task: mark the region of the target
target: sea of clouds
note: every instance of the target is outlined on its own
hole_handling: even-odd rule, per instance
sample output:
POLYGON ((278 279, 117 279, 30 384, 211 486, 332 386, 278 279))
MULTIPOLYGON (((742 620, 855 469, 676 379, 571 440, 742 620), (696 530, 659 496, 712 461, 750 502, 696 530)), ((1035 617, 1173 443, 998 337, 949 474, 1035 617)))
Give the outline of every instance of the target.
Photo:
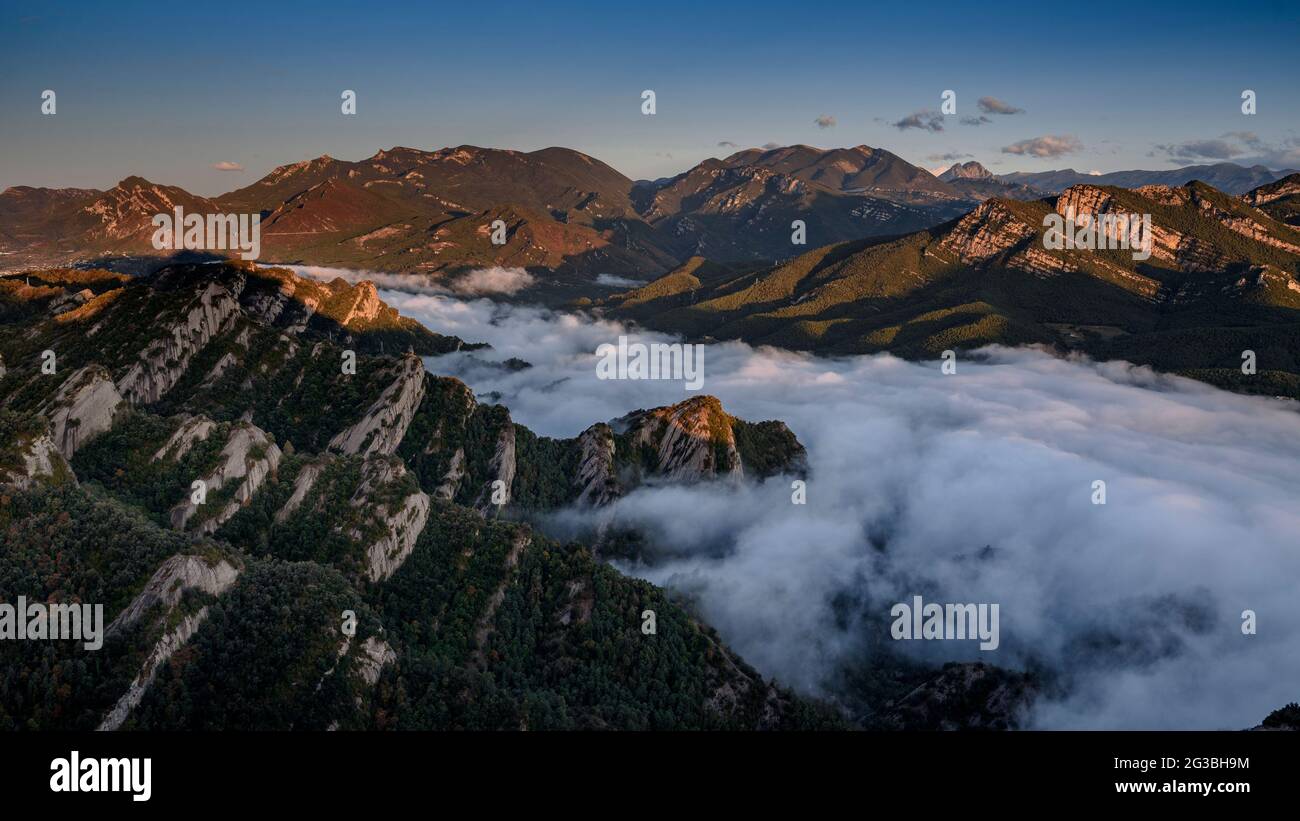
MULTIPOLYGON (((1126 364, 1059 358, 1034 349, 991 348, 959 360, 956 375, 943 375, 937 362, 911 363, 886 355, 830 359, 728 342, 706 348, 704 392, 718 396, 729 412, 748 420, 783 419, 809 450, 807 505, 792 505, 790 476, 758 484, 643 487, 601 514, 643 527, 663 550, 656 563, 621 568, 693 597, 703 615, 754 667, 803 692, 835 699, 834 675, 848 660, 861 661, 864 630, 887 630, 889 606, 923 593, 927 601, 1000 604, 1001 647, 984 653, 969 641, 896 642, 902 651, 930 661, 982 659, 1012 669, 1034 664, 1058 674, 1066 687, 1037 701, 1033 726, 1060 728, 1245 728, 1300 695, 1300 410, 1295 402, 1238 395, 1126 364), (1258 614, 1258 635, 1242 635, 1242 610, 1258 614), (1106 481, 1107 504, 1092 504, 1094 480, 1106 481)), ((481 394, 498 394, 516 421, 543 435, 566 437, 631 410, 668 404, 691 396, 679 382, 597 380, 595 349, 624 333, 640 341, 672 341, 609 321, 489 301, 385 289, 381 298, 438 332, 491 343, 492 350, 427 359, 431 371, 460 377, 481 394), (534 365, 516 372, 489 364, 512 356, 534 365)), ((570 511, 554 517, 556 527, 575 527, 595 514, 570 511)))

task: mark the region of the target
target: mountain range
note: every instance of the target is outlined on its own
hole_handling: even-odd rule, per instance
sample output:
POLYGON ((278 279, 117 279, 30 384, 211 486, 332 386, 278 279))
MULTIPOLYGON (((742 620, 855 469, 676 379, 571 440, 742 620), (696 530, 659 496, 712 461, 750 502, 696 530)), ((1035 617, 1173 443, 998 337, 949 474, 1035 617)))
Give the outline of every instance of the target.
POLYGON ((1300 398, 1300 231, 1293 225, 1300 175, 1294 175, 1236 198, 1198 181, 1176 187, 1153 185, 1133 189, 1084 184, 1040 200, 989 199, 958 219, 898 238, 864 239, 821 247, 767 268, 740 271, 697 257, 649 284, 592 303, 604 313, 696 339, 741 341, 830 354, 889 352, 904 356, 934 358, 943 352, 991 344, 1039 344, 1105 359, 1121 359, 1199 378, 1229 388, 1300 398), (1046 217, 1068 215, 1151 214, 1153 242, 1149 259, 1138 260, 1130 250, 1048 250, 1044 242, 1046 217), (1258 374, 1245 375, 1241 369, 1244 350, 1257 356, 1258 374))
POLYGON ((1016 172, 996 176, 1003 183, 1023 184, 1048 193, 1058 193, 1071 186, 1082 184, 1136 188, 1149 185, 1182 186, 1194 181, 1201 181, 1227 193, 1240 195, 1260 186, 1297 173, 1295 169, 1274 171, 1262 165, 1245 167, 1229 162, 1207 165, 1197 165, 1161 171, 1121 171, 1102 174, 1082 173, 1072 169, 1038 172, 1016 172))
POLYGON ((100 651, 67 642, 0 642, 0 729, 736 729, 845 727, 838 712, 776 687, 726 647, 715 632, 663 591, 600 563, 590 544, 556 542, 527 523, 527 514, 571 504, 601 508, 646 480, 756 482, 771 473, 802 470, 803 448, 783 423, 740 421, 707 396, 595 423, 573 440, 546 439, 513 422, 506 407, 480 403, 461 381, 428 373, 420 356, 475 346, 425 330, 378 300, 371 283, 318 282, 278 269, 235 263, 174 265, 134 278, 103 270, 48 269, 0 278, 0 593, 4 601, 23 594, 50 602, 102 602, 110 625, 100 651))
POLYGON ((1038 199, 1071 184, 1182 184, 1195 176, 1235 194, 1278 179, 1262 167, 1247 169, 1227 164, 1161 172, 1123 172, 1098 178, 1070 171, 994 176, 976 162, 953 167, 939 178, 885 150, 863 146, 825 150, 799 144, 783 148, 742 150, 722 159, 710 159, 672 178, 636 182, 590 156, 560 147, 527 152, 462 146, 431 151, 397 147, 355 162, 323 157, 279 167, 253 184, 211 199, 131 176, 109 190, 12 187, 0 194, 0 258, 9 271, 37 265, 111 264, 122 258, 160 255, 151 244, 153 216, 181 206, 188 213, 260 213, 262 258, 275 261, 451 277, 489 265, 524 269, 536 275, 540 285, 529 296, 550 303, 599 294, 602 277, 642 280, 672 271, 695 255, 741 268, 792 258, 807 248, 872 237, 893 236, 928 229, 960 216, 989 198, 1038 199), (490 228, 498 219, 506 225, 503 245, 492 244, 490 228), (792 241, 796 219, 805 225, 802 247, 792 241))

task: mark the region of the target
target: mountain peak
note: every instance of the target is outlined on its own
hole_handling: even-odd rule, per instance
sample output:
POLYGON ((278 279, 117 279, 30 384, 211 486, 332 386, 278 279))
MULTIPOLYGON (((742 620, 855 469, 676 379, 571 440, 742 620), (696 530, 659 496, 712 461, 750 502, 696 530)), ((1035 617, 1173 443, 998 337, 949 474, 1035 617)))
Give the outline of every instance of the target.
POLYGON ((975 161, 953 164, 938 177, 942 180, 949 181, 960 179, 991 180, 995 176, 981 164, 975 161))

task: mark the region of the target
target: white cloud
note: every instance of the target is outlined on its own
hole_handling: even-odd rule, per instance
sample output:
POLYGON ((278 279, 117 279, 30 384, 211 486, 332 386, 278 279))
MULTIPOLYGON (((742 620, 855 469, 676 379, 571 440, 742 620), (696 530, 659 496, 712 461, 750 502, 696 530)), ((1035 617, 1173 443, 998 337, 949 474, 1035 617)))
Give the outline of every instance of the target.
POLYGON ((1002 153, 1032 156, 1042 158, 1055 157, 1082 150, 1083 146, 1076 137, 1068 135, 1046 135, 1039 137, 1023 140, 1001 148, 1002 153))
MULTIPOLYGON (((863 660, 866 616, 882 617, 892 603, 923 590, 930 601, 1000 603, 1002 647, 990 654, 950 642, 897 643, 929 660, 982 659, 1014 669, 1034 662, 1060 674, 1066 694, 1042 697, 1033 720, 1042 727, 1243 728, 1295 698, 1300 672, 1300 612, 1293 585, 1300 572, 1300 418, 1295 403, 1237 395, 1125 364, 1056 358, 1036 350, 991 348, 982 362, 964 354, 955 376, 943 376, 935 363, 909 363, 886 355, 827 359, 727 342, 706 348, 704 389, 742 419, 784 419, 809 449, 808 505, 792 506, 788 479, 749 486, 645 487, 606 512, 651 531, 664 554, 655 565, 623 568, 694 596, 703 615, 751 664, 804 692, 825 693, 830 676, 849 658, 863 660), (1264 626, 1256 637, 1240 634, 1240 613, 1253 608, 1264 626), (1108 504, 1091 505, 1092 481, 1107 481, 1108 504)), ((428 359, 433 371, 458 375, 480 392, 499 391, 515 420, 546 436, 573 436, 593 422, 686 398, 681 383, 597 380, 594 349, 630 330, 617 323, 491 303, 385 292, 384 298, 437 331, 493 344, 492 358, 521 357, 535 367, 515 372, 485 366, 475 353, 428 359)), ((554 517, 555 528, 591 522, 571 514, 554 517)))

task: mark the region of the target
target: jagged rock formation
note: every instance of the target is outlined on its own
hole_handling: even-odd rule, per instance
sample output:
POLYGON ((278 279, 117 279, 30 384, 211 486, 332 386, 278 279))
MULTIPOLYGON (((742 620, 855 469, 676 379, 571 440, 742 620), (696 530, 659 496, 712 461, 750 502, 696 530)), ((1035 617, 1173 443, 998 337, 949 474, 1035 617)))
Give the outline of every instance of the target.
POLYGON ((125 398, 134 404, 146 405, 157 401, 181 379, 192 357, 218 334, 226 330, 238 311, 237 295, 244 283, 243 276, 233 280, 234 292, 215 282, 204 287, 185 310, 183 317, 150 343, 136 362, 117 381, 117 388, 125 398))
POLYGON ((402 359, 394 380, 366 411, 360 420, 334 437, 329 444, 330 448, 345 454, 358 454, 367 456, 373 454, 391 455, 396 451, 423 397, 425 388, 425 373, 422 360, 414 354, 408 354, 402 359))
POLYGON ((220 453, 218 465, 202 479, 206 493, 216 497, 196 505, 192 494, 171 509, 170 518, 172 526, 179 530, 185 529, 192 518, 208 505, 220 507, 216 512, 202 517, 196 532, 211 534, 237 513, 241 506, 251 501, 253 495, 279 463, 282 453, 266 432, 249 423, 242 422, 233 426, 228 440, 220 453), (219 493, 233 486, 233 492, 219 493))
MULTIPOLYGON (((214 562, 195 556, 175 556, 164 563, 147 583, 145 588, 106 629, 111 632, 132 624, 159 605, 163 608, 161 618, 167 620, 179 603, 185 589, 196 589, 217 597, 233 584, 241 569, 223 559, 214 562)), ((143 698, 159 669, 200 627, 208 615, 208 607, 204 606, 193 612, 187 613, 155 643, 128 689, 105 716, 98 729, 103 732, 117 730, 143 698)))
POLYGON ((694 480, 724 476, 738 478, 745 474, 731 426, 731 419, 722 409, 720 402, 710 395, 690 398, 673 406, 633 414, 623 418, 618 424, 628 429, 636 446, 650 448, 657 456, 654 473, 671 481, 694 480))
POLYGON ((580 454, 575 483, 579 490, 576 503, 580 505, 602 506, 618 498, 622 492, 617 478, 615 457, 616 449, 614 432, 607 423, 597 423, 582 433, 577 440, 580 454))
POLYGON ((150 461, 156 461, 167 459, 178 461, 188 454, 195 444, 206 440, 217 425, 214 421, 203 415, 186 418, 162 447, 153 454, 150 461))
MULTIPOLYGON (((98 274, 40 273, 30 285, 0 276, 0 311, 15 318, 17 332, 0 334, 5 362, 21 361, 0 384, 0 424, 25 444, 40 441, 48 421, 31 410, 52 405, 60 384, 38 374, 41 350, 58 349, 60 367, 83 369, 104 392, 124 385, 133 404, 90 428, 105 427, 91 441, 77 440, 74 467, 95 487, 94 512, 61 520, 44 493, 85 494, 74 483, 18 493, 31 515, 0 531, 0 541, 39 543, 34 534, 58 529, 65 558, 52 576, 41 556, 24 557, 58 596, 99 583, 110 561, 115 583, 139 589, 109 627, 115 637, 76 693, 85 703, 35 715, 29 699, 0 712, 48 726, 142 727, 720 727, 837 726, 834 719, 766 683, 661 591, 596 562, 590 549, 554 542, 512 516, 572 503, 604 504, 651 475, 667 482, 762 474, 800 450, 793 438, 728 417, 715 401, 637 413, 621 432, 599 424, 584 438, 552 441, 514 423, 505 407, 478 403, 463 382, 428 375, 419 356, 384 354, 421 338, 374 303, 372 288, 316 283, 246 265, 177 266, 128 283, 98 274), (131 544, 101 555, 97 547, 118 531, 100 528, 104 508, 122 509, 131 544), (360 632, 341 652, 338 618, 354 613, 360 632), (624 662, 652 677, 636 697, 624 679, 624 662), (659 612, 659 640, 640 633, 641 608, 659 612), (344 343, 364 352, 354 372, 339 366, 344 343), (105 674, 130 681, 124 692, 95 685, 105 674), (84 545, 72 537, 85 522, 98 528, 84 545), (331 663, 350 666, 349 676, 319 676, 331 663), (205 482, 202 504, 188 494, 195 479, 205 482), (117 291, 96 313, 77 313, 117 291), (156 316, 156 327, 131 321, 156 316), (539 662, 517 666, 531 652, 539 662), (63 295, 59 313, 46 309, 63 295)), ((28 455, 0 446, 0 465, 38 474, 63 463, 49 438, 28 455)))
POLYGON ((195 555, 177 555, 164 562, 149 580, 145 587, 108 627, 110 632, 132 624, 154 607, 161 604, 168 611, 177 605, 185 589, 190 588, 201 590, 215 596, 220 595, 236 580, 240 571, 238 567, 223 558, 213 561, 195 555))
POLYGON ((0 485, 20 489, 28 488, 41 482, 77 481, 65 458, 55 445, 49 433, 43 430, 43 426, 38 425, 21 432, 11 441, 0 447, 0 485))
POLYGON ((481 513, 509 504, 509 491, 513 484, 516 470, 516 433, 514 425, 507 414, 496 441, 495 448, 487 467, 486 483, 475 506, 481 513), (494 492, 499 485, 502 492, 497 497, 505 501, 494 501, 494 492))
MULTIPOLYGON (((368 544, 366 551, 368 577, 373 583, 388 578, 399 568, 413 550, 429 516, 430 498, 424 491, 416 491, 394 502, 376 501, 386 488, 398 482, 407 473, 404 464, 397 458, 371 458, 363 466, 362 481, 350 500, 352 507, 366 506, 371 512, 372 519, 383 532, 383 536, 368 544)), ((350 532, 353 538, 364 542, 367 536, 359 527, 350 532)))
POLYGON ((109 429, 122 400, 106 369, 96 365, 89 365, 79 369, 66 379, 53 399, 44 409, 51 422, 51 438, 62 454, 70 459, 80 447, 97 435, 109 429))

